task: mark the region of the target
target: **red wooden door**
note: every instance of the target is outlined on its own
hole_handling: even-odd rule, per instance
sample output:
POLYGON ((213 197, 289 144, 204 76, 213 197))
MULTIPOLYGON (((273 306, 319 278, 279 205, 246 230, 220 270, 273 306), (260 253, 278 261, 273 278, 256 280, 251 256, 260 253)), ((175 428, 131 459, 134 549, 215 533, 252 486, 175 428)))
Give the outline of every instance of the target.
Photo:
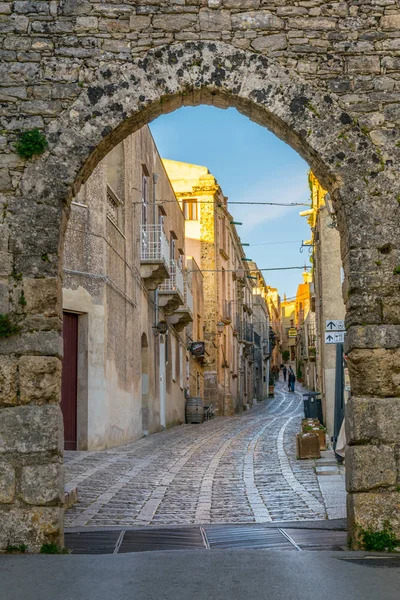
POLYGON ((66 450, 77 450, 77 369, 78 347, 78 315, 73 313, 63 312, 63 348, 64 354, 62 368, 62 384, 61 407, 63 415, 64 425, 64 446, 66 450))

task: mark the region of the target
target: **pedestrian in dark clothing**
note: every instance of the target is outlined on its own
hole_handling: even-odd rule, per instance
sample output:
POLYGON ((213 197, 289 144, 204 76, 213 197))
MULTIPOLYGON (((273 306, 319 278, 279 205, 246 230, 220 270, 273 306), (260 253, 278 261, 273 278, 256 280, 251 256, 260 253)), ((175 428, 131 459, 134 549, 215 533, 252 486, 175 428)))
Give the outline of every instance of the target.
POLYGON ((286 366, 283 366, 283 374, 284 382, 286 382, 287 376, 287 370, 286 366))
POLYGON ((290 392, 294 392, 295 379, 295 375, 290 365, 289 369, 288 380, 288 389, 290 392))
POLYGON ((295 375, 291 367, 289 367, 289 371, 288 382, 289 391, 294 392, 295 388, 295 375))

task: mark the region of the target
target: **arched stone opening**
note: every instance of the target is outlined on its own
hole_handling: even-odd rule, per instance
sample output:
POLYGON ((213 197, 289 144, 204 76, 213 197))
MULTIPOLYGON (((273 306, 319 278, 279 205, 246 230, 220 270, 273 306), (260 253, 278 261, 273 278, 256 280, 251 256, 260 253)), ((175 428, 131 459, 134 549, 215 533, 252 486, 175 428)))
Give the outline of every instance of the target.
POLYGON ((399 251, 395 247, 400 221, 399 191, 392 167, 338 101, 267 58, 222 43, 201 42, 162 47, 133 62, 123 63, 114 73, 104 65, 93 74, 94 83, 84 90, 61 116, 49 123, 46 131, 50 150, 42 157, 27 163, 15 195, 7 200, 4 229, 4 268, 6 311, 16 328, 11 336, 1 339, 1 364, 4 389, 0 433, 5 460, 2 468, 6 485, 2 491, 0 547, 24 542, 34 551, 45 541, 62 542, 62 425, 59 407, 61 339, 61 278, 63 242, 71 199, 99 162, 119 141, 156 117, 184 105, 211 104, 221 108, 231 106, 277 135, 302 155, 332 197, 338 217, 346 279, 344 289, 347 311, 347 344, 354 396, 349 406, 348 509, 351 537, 356 539, 356 526, 379 528, 387 518, 399 530, 400 522, 395 515, 399 500, 396 460, 400 426, 400 377, 398 373, 400 337, 399 285, 398 280, 399 251))

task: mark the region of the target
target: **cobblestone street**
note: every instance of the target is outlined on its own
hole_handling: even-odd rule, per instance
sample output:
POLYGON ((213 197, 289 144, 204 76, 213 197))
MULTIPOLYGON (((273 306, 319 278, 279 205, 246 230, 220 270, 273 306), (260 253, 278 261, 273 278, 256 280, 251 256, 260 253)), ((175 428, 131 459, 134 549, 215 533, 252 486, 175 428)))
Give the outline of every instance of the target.
POLYGON ((300 393, 290 394, 279 385, 274 398, 266 400, 250 411, 231 418, 218 418, 199 425, 183 425, 146 438, 130 445, 102 452, 65 452, 66 482, 78 486, 79 501, 66 514, 66 527, 97 526, 121 526, 208 523, 257 523, 287 520, 311 520, 345 516, 344 473, 335 478, 334 485, 320 486, 314 460, 296 461, 295 436, 299 430, 302 416, 302 397, 300 393), (321 491, 325 487, 339 506, 333 516, 321 491))

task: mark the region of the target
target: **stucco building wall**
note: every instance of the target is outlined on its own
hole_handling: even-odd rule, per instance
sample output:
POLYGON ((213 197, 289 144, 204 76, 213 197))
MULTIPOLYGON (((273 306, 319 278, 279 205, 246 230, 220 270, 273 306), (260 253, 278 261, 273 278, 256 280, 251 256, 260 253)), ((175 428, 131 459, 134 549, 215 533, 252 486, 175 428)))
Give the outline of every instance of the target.
POLYGON ((165 362, 166 426, 184 422, 184 395, 186 352, 184 336, 169 325, 167 336, 155 336, 153 327, 158 321, 170 319, 161 308, 156 312, 156 292, 148 290, 140 274, 143 174, 147 179, 147 218, 149 223, 162 221, 167 240, 175 239, 174 259, 184 264, 184 219, 148 128, 146 127, 129 137, 101 161, 72 204, 72 213, 67 232, 64 261, 63 310, 79 313, 78 404, 78 449, 99 449, 123 444, 160 429, 160 343, 166 348, 165 362), (145 398, 142 398, 142 386, 146 386, 145 398), (156 181, 152 178, 155 173, 159 176, 156 181), (146 374, 143 380, 144 361, 146 374))
POLYGON ((320 207, 316 224, 315 259, 315 281, 316 303, 316 314, 318 337, 318 360, 317 364, 320 389, 322 393, 324 413, 329 436, 333 435, 335 402, 336 344, 325 344, 326 321, 333 319, 345 319, 345 307, 342 295, 340 241, 339 232, 331 227, 332 221, 325 206, 320 207))

